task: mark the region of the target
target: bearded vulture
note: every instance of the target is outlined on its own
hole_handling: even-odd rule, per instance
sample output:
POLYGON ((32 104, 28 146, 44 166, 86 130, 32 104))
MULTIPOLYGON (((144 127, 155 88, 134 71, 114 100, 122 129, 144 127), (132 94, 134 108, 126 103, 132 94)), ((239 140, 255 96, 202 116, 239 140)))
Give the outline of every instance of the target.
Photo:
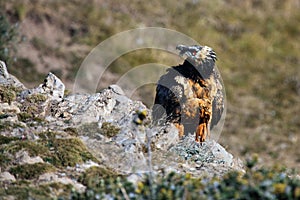
POLYGON ((224 110, 224 97, 223 88, 220 75, 216 68, 215 63, 217 59, 215 51, 211 48, 207 46, 194 45, 190 46, 183 45, 179 45, 175 48, 178 50, 180 55, 186 58, 183 64, 168 68, 166 73, 161 76, 157 84, 155 100, 152 110, 152 116, 154 123, 158 124, 167 123, 173 123, 178 129, 180 138, 189 133, 195 134, 195 141, 201 143, 205 141, 210 136, 210 129, 218 123, 224 110))

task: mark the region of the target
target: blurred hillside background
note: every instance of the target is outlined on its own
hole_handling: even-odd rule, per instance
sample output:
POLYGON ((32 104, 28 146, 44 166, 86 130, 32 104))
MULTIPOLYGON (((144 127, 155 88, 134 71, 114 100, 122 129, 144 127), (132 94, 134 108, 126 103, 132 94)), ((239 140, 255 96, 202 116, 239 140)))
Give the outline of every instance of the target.
MULTIPOLYGON (((102 41, 117 33, 134 28, 151 26, 172 29, 190 36, 201 44, 213 47, 218 56, 217 64, 222 76, 226 88, 228 109, 224 128, 219 142, 225 146, 227 150, 244 159, 249 155, 256 153, 265 165, 281 164, 299 169, 300 163, 300 14, 300 0, 267 0, 263 1, 255 0, 213 0, 209 1, 193 0, 184 0, 177 3, 171 0, 160 1, 116 0, 109 1, 99 0, 72 0, 66 1, 50 0, 0 0, 0 59, 8 62, 8 70, 29 87, 36 86, 42 82, 46 74, 51 71, 61 78, 70 91, 79 66, 83 60, 92 49, 102 41)), ((156 50, 138 50, 125 55, 114 62, 109 68, 103 86, 114 83, 121 74, 138 65, 155 62, 170 65, 178 65, 178 60, 173 59, 164 53, 156 50)), ((141 98, 146 104, 150 105, 153 98, 153 86, 146 86, 137 93, 148 98, 141 98)))

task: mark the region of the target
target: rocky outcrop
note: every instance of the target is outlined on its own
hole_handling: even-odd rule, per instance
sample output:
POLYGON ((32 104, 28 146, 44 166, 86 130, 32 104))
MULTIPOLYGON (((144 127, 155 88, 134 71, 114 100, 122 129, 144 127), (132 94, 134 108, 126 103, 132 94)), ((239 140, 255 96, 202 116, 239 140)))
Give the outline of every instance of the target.
POLYGON ((61 80, 54 75, 54 74, 50 72, 45 79, 43 84, 42 84, 37 87, 36 88, 23 90, 20 95, 21 100, 22 99, 25 99, 28 95, 37 94, 47 95, 47 100, 54 100, 61 101, 64 95, 65 87, 61 80))
POLYGON ((25 89, 25 87, 17 78, 12 75, 8 73, 6 65, 3 61, 0 60, 0 85, 13 85, 13 86, 21 89, 25 89))
POLYGON ((153 126, 151 122, 151 111, 141 101, 134 101, 125 96, 121 88, 116 85, 112 85, 98 93, 92 94, 75 94, 64 96, 64 84, 52 73, 48 74, 43 84, 33 89, 27 89, 14 77, 8 73, 5 64, 1 61, 0 66, 0 111, 1 151, 3 152, 1 164, 1 181, 13 182, 18 179, 22 179, 21 172, 15 172, 16 165, 24 166, 29 165, 37 165, 43 169, 40 174, 26 179, 35 180, 35 184, 56 181, 72 185, 79 190, 83 190, 85 186, 73 179, 90 167, 103 167, 113 171, 117 174, 127 175, 129 180, 137 180, 131 175, 149 173, 158 174, 162 172, 174 171, 178 173, 189 173, 195 176, 220 176, 231 170, 243 170, 240 162, 215 141, 210 140, 201 145, 193 141, 195 136, 189 135, 179 140, 177 130, 171 123, 163 126, 153 126), (8 162, 3 162, 6 158, 8 162))

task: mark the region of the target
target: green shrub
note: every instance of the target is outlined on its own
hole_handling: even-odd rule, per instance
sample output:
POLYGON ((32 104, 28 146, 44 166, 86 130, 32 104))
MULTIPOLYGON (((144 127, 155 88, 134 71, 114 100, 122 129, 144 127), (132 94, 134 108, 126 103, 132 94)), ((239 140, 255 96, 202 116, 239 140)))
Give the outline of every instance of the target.
MULTIPOLYGON (((112 199, 125 199, 128 197, 131 199, 220 199, 218 200, 227 199, 300 199, 300 181, 295 172, 288 171, 284 168, 276 166, 272 168, 259 168, 251 166, 245 173, 234 171, 230 172, 222 177, 204 178, 206 177, 194 178, 189 174, 183 175, 179 175, 173 172, 163 177, 157 177, 156 181, 151 180, 148 176, 134 186, 123 178, 114 178, 113 176, 105 179, 99 179, 97 184, 90 185, 84 193, 72 192, 72 199, 80 199, 85 198, 94 199, 108 197, 112 199)), ((85 182, 91 182, 85 179, 85 182)), ((93 175, 91 178, 95 178, 93 175)))

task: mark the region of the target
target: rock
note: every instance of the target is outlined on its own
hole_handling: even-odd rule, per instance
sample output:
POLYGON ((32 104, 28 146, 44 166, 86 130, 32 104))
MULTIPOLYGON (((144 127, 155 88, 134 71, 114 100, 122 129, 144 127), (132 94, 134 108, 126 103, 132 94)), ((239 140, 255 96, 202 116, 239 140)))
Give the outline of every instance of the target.
POLYGON ((17 79, 17 78, 10 74, 8 72, 6 65, 3 61, 0 60, 0 85, 13 86, 15 87, 23 90, 27 88, 17 79))
POLYGON ((152 128, 156 131, 152 131, 157 134, 153 136, 153 142, 155 146, 157 149, 166 150, 168 149, 179 142, 178 131, 178 129, 172 124, 167 124, 166 126, 162 127, 157 127, 159 128, 154 127, 152 128))
POLYGON ((45 79, 43 84, 41 84, 37 87, 32 89, 24 90, 21 94, 21 99, 25 99, 28 96, 34 94, 38 94, 47 95, 47 96, 50 100, 54 100, 61 101, 64 95, 65 86, 64 85, 60 79, 53 74, 54 73, 49 72, 45 79))
POLYGON ((22 151, 17 152, 15 158, 16 156, 16 163, 21 165, 24 164, 32 164, 41 162, 42 163, 44 162, 42 158, 38 156, 36 157, 30 157, 27 151, 24 151, 20 150, 22 151))
POLYGON ((56 182, 61 183, 67 185, 72 185, 76 191, 81 192, 83 192, 84 191, 86 187, 80 183, 77 182, 77 181, 70 178, 63 176, 58 175, 60 174, 54 173, 47 173, 40 175, 38 179, 41 183, 54 183, 56 182))
POLYGON ((95 139, 84 139, 83 141, 86 145, 88 149, 92 152, 94 156, 100 160, 102 164, 114 170, 119 173, 124 174, 129 174, 133 172, 145 172, 149 171, 146 158, 141 149, 139 145, 135 145, 133 141, 129 141, 129 143, 123 146, 118 144, 114 142, 99 141, 95 139))
POLYGON ((40 175, 38 179, 39 181, 44 182, 52 182, 58 179, 58 175, 55 173, 43 173, 45 174, 40 175))
POLYGON ((123 90, 121 89, 122 88, 117 85, 111 85, 107 88, 110 89, 115 93, 119 95, 123 95, 124 97, 125 94, 123 90))
POLYGON ((99 164, 94 162, 90 160, 82 164, 77 164, 75 170, 78 172, 83 172, 87 169, 91 167, 99 167, 99 164))
POLYGON ((40 87, 44 90, 44 92, 51 95, 51 99, 54 100, 60 100, 62 99, 64 95, 65 87, 61 80, 52 73, 50 72, 47 76, 43 83, 40 87))
POLYGON ((146 176, 142 176, 144 175, 139 173, 133 173, 135 174, 131 174, 127 177, 127 181, 128 181, 135 185, 136 184, 140 181, 142 181, 142 179, 146 176))
POLYGON ((9 74, 7 70, 6 65, 3 61, 0 60, 0 77, 6 79, 10 78, 9 77, 9 74))
POLYGON ((51 105, 51 115, 55 120, 62 117, 66 119, 69 119, 71 123, 76 124, 83 124, 87 123, 98 122, 102 118, 107 118, 111 112, 116 102, 115 100, 111 98, 111 90, 106 92, 93 94, 91 95, 83 94, 71 95, 65 98, 59 104, 51 105))
POLYGON ((20 110, 16 102, 11 103, 13 104, 5 103, 0 103, 0 113, 11 113, 16 114, 20 113, 20 110))
POLYGON ((201 145, 200 144, 195 142, 193 136, 189 135, 182 140, 171 148, 170 150, 174 152, 182 157, 186 160, 192 160, 193 162, 200 163, 210 163, 223 164, 228 166, 232 166, 233 162, 233 156, 224 149, 221 145, 217 143, 213 140, 208 140, 201 145))
MULTIPOLYGON (((0 103, 0 120, 1 134, 4 142, 0 147, 9 148, 3 156, 8 162, 7 166, 3 166, 3 170, 9 170, 10 165, 31 164, 48 161, 56 171, 40 175, 35 184, 58 182, 65 184, 71 184, 78 190, 83 191, 85 186, 75 181, 73 177, 79 177, 90 167, 104 166, 118 174, 127 175, 129 181, 134 182, 138 181, 147 173, 151 172, 154 176, 170 172, 183 173, 189 173, 195 177, 206 176, 221 176, 232 170, 242 171, 243 166, 239 160, 235 158, 214 140, 208 140, 201 145, 195 142, 193 135, 187 135, 182 139, 178 139, 178 131, 172 123, 158 126, 152 124, 151 111, 141 101, 134 101, 125 96, 123 91, 118 85, 112 85, 98 93, 92 94, 74 94, 64 97, 64 84, 54 74, 49 73, 42 85, 32 89, 27 89, 8 73, 4 63, 0 61, 0 86, 10 86, 19 87, 19 91, 9 101, 0 103), (69 148, 55 147, 56 139, 69 139, 71 138, 81 141, 92 156, 92 160, 85 160, 85 154, 76 156, 75 166, 64 162, 58 167, 52 164, 64 159, 59 156, 69 154, 61 154, 64 150, 71 151, 76 147, 69 148), (28 148, 36 143, 45 146, 49 152, 40 156, 30 157, 28 148), (22 141, 29 141, 30 145, 23 147, 22 141), (53 155, 57 155, 53 161, 53 155)), ((3 180, 15 181, 14 177, 2 173, 3 180)), ((9 87, 3 88, 9 90, 9 87)))
POLYGON ((14 176, 8 172, 3 172, 1 173, 0 174, 0 182, 15 182, 16 180, 14 176))
POLYGON ((17 114, 21 113, 18 105, 16 102, 12 102, 11 104, 7 103, 0 103, 0 114, 3 121, 3 122, 5 121, 13 123, 18 122, 18 119, 17 114))

